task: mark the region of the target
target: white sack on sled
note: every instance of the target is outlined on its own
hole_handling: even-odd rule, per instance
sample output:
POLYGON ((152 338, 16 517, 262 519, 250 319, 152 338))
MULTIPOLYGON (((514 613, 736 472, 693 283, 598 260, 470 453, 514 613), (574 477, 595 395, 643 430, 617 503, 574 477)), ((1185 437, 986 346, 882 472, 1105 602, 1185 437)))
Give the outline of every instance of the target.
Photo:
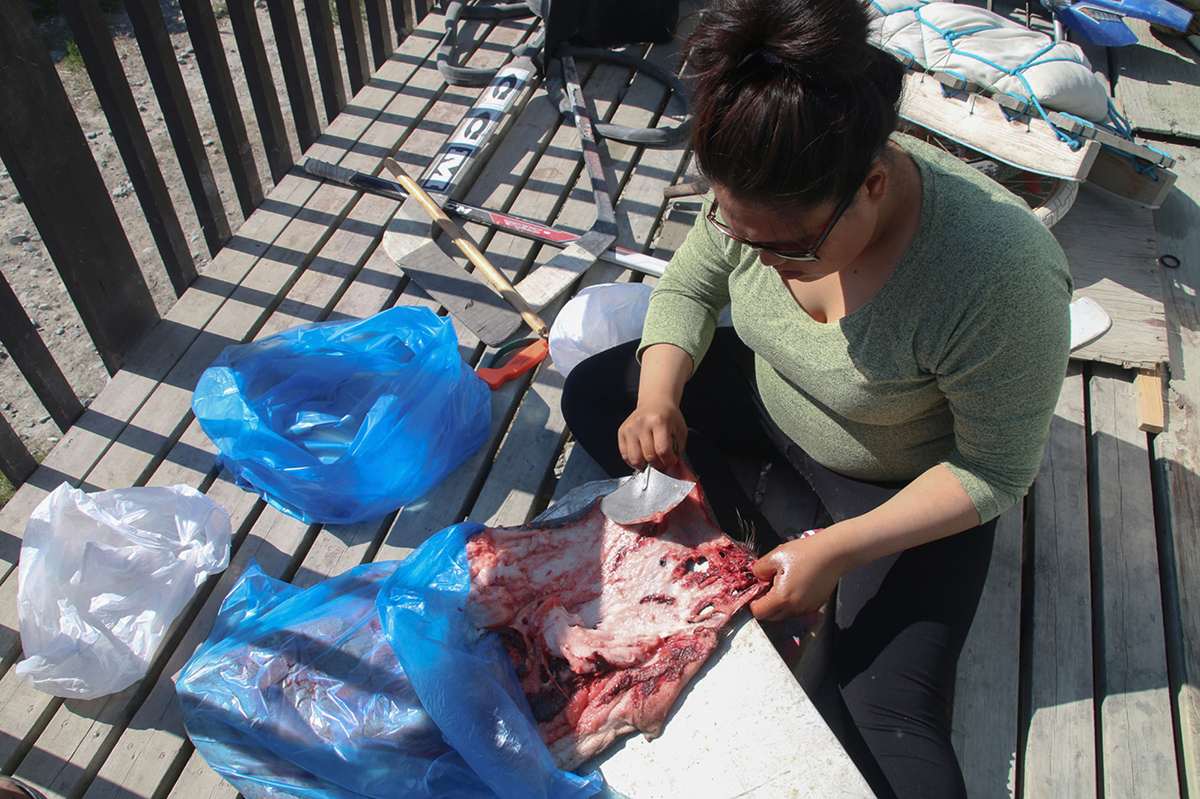
MULTIPOLYGON (((1006 93, 1028 100, 1029 93, 1021 79, 965 54, 973 54, 1006 70, 1013 70, 1053 43, 1051 38, 985 9, 948 2, 917 0, 873 0, 872 42, 897 54, 904 63, 910 59, 926 71, 951 73, 996 92, 1006 93), (952 45, 935 28, 959 34, 952 45)), ((1103 122, 1108 116, 1108 93, 1080 48, 1068 42, 1058 42, 1036 59, 1038 63, 1021 72, 1044 109, 1066 112, 1093 122, 1103 122)))

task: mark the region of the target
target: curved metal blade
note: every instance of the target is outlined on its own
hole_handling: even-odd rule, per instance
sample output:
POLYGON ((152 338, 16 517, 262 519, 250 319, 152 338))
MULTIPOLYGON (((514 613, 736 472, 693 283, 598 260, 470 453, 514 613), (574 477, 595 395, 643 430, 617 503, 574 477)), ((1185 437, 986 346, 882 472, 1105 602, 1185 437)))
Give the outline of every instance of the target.
POLYGON ((601 510, 609 519, 619 524, 628 525, 643 523, 668 512, 678 505, 695 486, 694 482, 675 479, 648 465, 643 471, 624 479, 617 489, 603 498, 600 503, 601 510))

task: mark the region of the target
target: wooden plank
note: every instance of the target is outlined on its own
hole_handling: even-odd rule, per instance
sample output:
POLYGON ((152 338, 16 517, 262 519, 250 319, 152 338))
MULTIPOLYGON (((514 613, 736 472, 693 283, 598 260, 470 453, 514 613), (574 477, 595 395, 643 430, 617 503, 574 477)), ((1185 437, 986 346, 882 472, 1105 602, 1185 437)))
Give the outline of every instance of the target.
POLYGON ((1011 165, 1068 180, 1084 180, 1101 146, 1093 141, 1087 142, 1077 150, 1072 150, 1057 138, 1049 126, 1039 120, 1009 121, 1001 107, 994 100, 975 94, 958 97, 945 97, 942 92, 942 84, 932 76, 919 73, 908 73, 901 103, 901 117, 974 149, 987 153, 1011 165))
POLYGON ((1195 53, 1185 41, 1177 37, 1161 37, 1154 35, 1146 21, 1129 18, 1127 24, 1138 36, 1137 44, 1110 50, 1117 74, 1115 97, 1123 104, 1128 118, 1135 131, 1142 134, 1170 135, 1200 141, 1200 66, 1195 53))
POLYGON ((1134 381, 1134 387, 1137 398, 1137 413, 1138 429, 1144 432, 1157 433, 1163 431, 1165 424, 1165 416, 1163 404, 1164 394, 1163 380, 1158 370, 1138 369, 1134 381))
POLYGON ((1155 169, 1150 172, 1144 172, 1126 155, 1104 148, 1100 152, 1088 176, 1089 184, 1098 186, 1119 196, 1126 197, 1152 209, 1160 207, 1176 181, 1176 174, 1166 169, 1155 169))
POLYGON ((234 799, 239 795, 237 790, 210 768, 199 752, 193 751, 167 799, 234 799))
POLYGON ((1072 354, 1075 359, 1099 361, 1132 368, 1154 368, 1168 359, 1161 281, 1154 242, 1151 211, 1136 204, 1084 185, 1071 211, 1052 230, 1067 256, 1075 283, 1075 296, 1095 299, 1113 319, 1113 326, 1108 333, 1072 354))
POLYGON ((283 120, 282 111, 267 57, 254 3, 234 3, 226 5, 244 69, 244 74, 257 121, 273 183, 278 182, 294 163, 292 152, 283 120))
POLYGON ((1167 428, 1154 439, 1155 462, 1160 471, 1159 488, 1165 550, 1173 567, 1166 570, 1167 595, 1175 599, 1164 608, 1170 615, 1168 651, 1177 681, 1174 691, 1180 730, 1180 753, 1189 797, 1200 797, 1200 537, 1197 533, 1197 521, 1200 517, 1200 300, 1197 295, 1200 275, 1200 148, 1181 148, 1177 188, 1154 215, 1159 254, 1177 256, 1181 265, 1176 269, 1163 269, 1164 299, 1171 349, 1167 428))
POLYGON ((96 0, 66 0, 62 7, 117 146, 176 296, 181 295, 197 276, 196 266, 141 117, 107 24, 96 0))
POLYGON ((1016 796, 1020 660, 1023 500, 1002 514, 997 524, 992 557, 978 610, 958 663, 953 702, 952 737, 955 751, 962 766, 968 795, 974 799, 1003 799, 1016 796))
MULTIPOLYGON (((13 360, 59 428, 65 431, 83 411, 83 407, 67 379, 59 367, 6 279, 0 274, 0 343, 13 360)), ((21 479, 29 476, 27 472, 21 479)))
POLYGON ((347 103, 345 86, 343 81, 338 50, 334 36, 334 25, 328 0, 304 0, 305 10, 317 72, 327 118, 332 123, 347 103))
POLYGON ((1092 655, 1092 609, 1087 496, 1083 488, 1087 483, 1084 381, 1079 363, 1071 363, 1068 370, 1033 491, 1032 614, 1028 636, 1030 718, 1022 755, 1024 794, 1027 799, 1091 799, 1097 796, 1097 763, 1092 655))
POLYGON ((1096 598, 1100 652, 1101 761, 1104 796, 1165 798, 1180 796, 1165 646, 1164 618, 1146 436, 1136 428, 1136 397, 1130 379, 1110 367, 1097 365, 1090 382, 1092 473, 1089 477, 1089 492, 1100 579, 1096 598))
POLYGON ((361 12, 358 0, 336 0, 338 15, 338 23, 341 29, 346 66, 352 94, 357 93, 370 78, 371 71, 367 57, 361 12))
POLYGON ((109 371, 114 372, 158 319, 157 311, 82 131, 25 3, 20 0, 0 0, 0 15, 6 22, 0 29, 0 106, 0 154, 84 323, 109 371), (69 218, 71 225, 59 224, 69 218))
POLYGON ((208 158, 159 5, 153 0, 126 0, 125 9, 133 29, 165 123, 171 138, 176 159, 189 193, 210 254, 214 258, 231 236, 230 226, 208 158))
POLYGON ((202 0, 180 0, 180 8, 183 13, 210 105, 243 216, 248 218, 263 200, 263 191, 222 44, 211 4, 202 0))
POLYGON ((290 0, 267 0, 267 6, 279 54, 280 63, 290 103, 290 110, 295 125, 301 153, 313 144, 322 129, 316 110, 308 67, 301 39, 295 7, 290 0))

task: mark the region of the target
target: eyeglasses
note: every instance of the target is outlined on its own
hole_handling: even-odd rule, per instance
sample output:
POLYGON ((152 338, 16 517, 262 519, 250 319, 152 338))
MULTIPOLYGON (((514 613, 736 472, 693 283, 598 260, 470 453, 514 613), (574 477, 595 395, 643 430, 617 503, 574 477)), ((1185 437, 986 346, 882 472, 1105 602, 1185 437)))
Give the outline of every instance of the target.
POLYGON ((759 250, 760 254, 765 254, 787 260, 807 262, 819 261, 818 251, 836 224, 851 204, 858 191, 855 191, 838 205, 811 247, 801 250, 778 250, 744 238, 736 234, 725 224, 717 219, 718 202, 715 197, 707 216, 707 221, 722 234, 740 243, 759 250))

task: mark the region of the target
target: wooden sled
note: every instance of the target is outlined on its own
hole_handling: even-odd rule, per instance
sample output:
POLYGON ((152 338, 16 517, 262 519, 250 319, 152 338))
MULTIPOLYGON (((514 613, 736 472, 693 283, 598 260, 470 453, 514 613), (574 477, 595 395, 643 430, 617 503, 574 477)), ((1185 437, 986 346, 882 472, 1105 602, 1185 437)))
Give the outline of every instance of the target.
POLYGON ((1150 208, 1158 208, 1173 186, 1177 176, 1169 170, 1175 163, 1170 156, 1057 112, 1048 112, 1045 119, 1024 100, 1005 94, 986 95, 984 88, 947 73, 909 71, 901 104, 902 119, 1019 169, 1074 183, 1087 181, 1117 195, 1134 200, 1150 208), (1074 150, 1046 120, 1081 143, 1074 150))

